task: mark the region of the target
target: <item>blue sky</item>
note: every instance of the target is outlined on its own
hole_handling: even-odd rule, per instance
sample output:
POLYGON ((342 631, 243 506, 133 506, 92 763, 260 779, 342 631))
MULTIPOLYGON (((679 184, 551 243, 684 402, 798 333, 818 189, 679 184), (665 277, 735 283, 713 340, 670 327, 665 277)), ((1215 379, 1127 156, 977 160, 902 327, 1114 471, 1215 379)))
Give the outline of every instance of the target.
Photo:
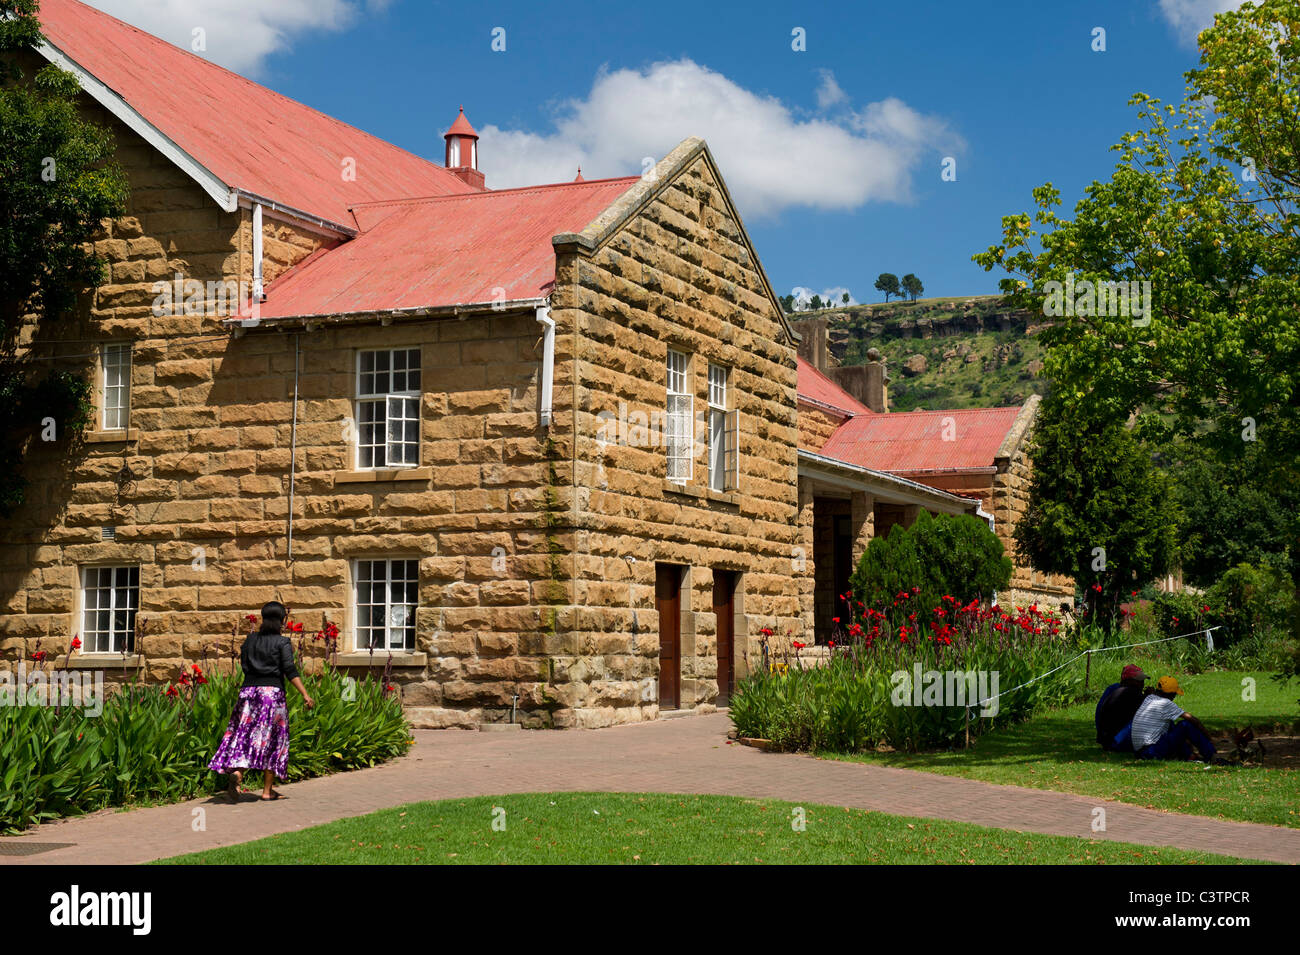
POLYGON ((983 4, 912 0, 885 4, 539 3, 445 3, 426 0, 94 0, 94 5, 187 47, 195 25, 206 30, 207 56, 271 87, 422 155, 442 161, 442 135, 461 103, 481 134, 480 163, 490 187, 571 179, 580 161, 586 177, 638 174, 643 156, 658 158, 689 134, 709 140, 777 293, 846 288, 860 301, 879 301, 872 287, 879 272, 916 272, 931 296, 996 292, 997 275, 982 272, 969 257, 997 239, 1000 215, 1029 209, 1031 188, 1052 180, 1070 205, 1089 181, 1107 176, 1115 161, 1108 149, 1135 121, 1126 101, 1135 90, 1177 99, 1196 54, 1191 37, 1226 0, 1012 0, 983 4), (945 156, 956 159, 956 182, 940 179, 945 156), (1105 29, 1105 52, 1092 50, 1094 27, 1105 29), (791 49, 796 27, 804 29, 806 50, 791 49), (504 51, 492 50, 494 29, 504 29, 504 51))

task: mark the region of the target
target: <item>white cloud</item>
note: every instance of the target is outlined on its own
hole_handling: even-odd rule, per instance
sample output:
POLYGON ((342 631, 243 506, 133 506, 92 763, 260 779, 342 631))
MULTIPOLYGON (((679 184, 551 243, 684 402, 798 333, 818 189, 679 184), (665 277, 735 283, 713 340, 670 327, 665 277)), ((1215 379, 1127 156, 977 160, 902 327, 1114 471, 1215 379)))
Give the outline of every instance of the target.
POLYGON ((704 137, 717 159, 743 216, 766 217, 794 205, 822 209, 853 209, 869 201, 905 201, 910 198, 912 177, 922 162, 934 153, 934 177, 939 175, 938 156, 958 152, 965 143, 941 119, 917 112, 898 99, 885 99, 856 111, 845 105, 835 117, 802 118, 775 97, 753 93, 720 74, 688 59, 656 63, 645 69, 600 70, 586 98, 566 101, 558 108, 552 131, 540 133, 505 129, 489 124, 479 126, 481 163, 491 189, 573 179, 580 164, 585 178, 640 174, 646 156, 657 161, 688 135, 704 137))
MULTIPOLYGON (((850 291, 845 287, 836 286, 817 292, 823 302, 836 306, 843 305, 842 296, 850 291)), ((808 308, 815 290, 805 287, 797 286, 791 289, 796 310, 802 310, 808 308)), ((849 305, 855 305, 859 304, 850 292, 849 305)))
POLYGON ((1158 0, 1160 13, 1179 35, 1184 42, 1194 43, 1199 32, 1212 25, 1215 14, 1239 8, 1243 0, 1158 0))
POLYGON ((89 4, 152 34, 237 72, 254 75, 262 71, 268 56, 287 47, 295 36, 313 31, 333 32, 345 29, 366 13, 382 11, 392 0, 205 0, 86 0, 89 4), (193 50, 196 29, 202 29, 206 49, 193 50))
POLYGON ((824 110, 841 103, 847 101, 847 95, 834 78, 833 71, 822 69, 820 73, 822 81, 816 92, 818 108, 824 110))

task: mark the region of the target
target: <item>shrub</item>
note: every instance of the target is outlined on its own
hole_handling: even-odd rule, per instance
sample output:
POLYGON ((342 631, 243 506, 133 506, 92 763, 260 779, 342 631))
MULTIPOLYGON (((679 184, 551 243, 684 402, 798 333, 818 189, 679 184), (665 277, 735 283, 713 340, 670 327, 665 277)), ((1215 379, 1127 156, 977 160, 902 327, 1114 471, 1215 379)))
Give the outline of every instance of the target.
POLYGON ((933 517, 923 509, 910 529, 894 524, 887 536, 878 536, 870 542, 850 581, 853 598, 865 607, 885 607, 901 592, 919 587, 918 602, 927 607, 938 606, 946 594, 963 604, 973 600, 989 600, 997 590, 1005 588, 1011 578, 1012 564, 998 538, 982 520, 970 515, 941 515, 933 517))
POLYGON ((981 719, 979 706, 971 709, 970 730, 972 735, 1023 717, 1039 708, 1064 704, 1075 698, 1082 680, 1082 667, 1066 668, 1024 687, 1019 685, 1051 671, 1073 656, 1076 649, 1063 637, 1059 619, 1034 607, 1005 610, 972 602, 961 606, 950 595, 937 607, 927 608, 912 591, 899 591, 883 609, 866 608, 838 632, 830 659, 822 667, 802 668, 799 664, 755 673, 741 682, 730 704, 730 715, 740 735, 770 739, 780 749, 846 751, 872 749, 883 742, 899 750, 954 745, 967 729, 967 705, 896 705, 894 697, 898 674, 923 670, 997 673, 999 698, 996 716, 981 719))
POLYGON ((1258 568, 1248 563, 1241 563, 1227 571, 1206 592, 1206 601, 1224 628, 1215 635, 1223 635, 1226 643, 1232 643, 1256 634, 1287 629, 1294 604, 1294 588, 1289 578, 1269 567, 1258 568))

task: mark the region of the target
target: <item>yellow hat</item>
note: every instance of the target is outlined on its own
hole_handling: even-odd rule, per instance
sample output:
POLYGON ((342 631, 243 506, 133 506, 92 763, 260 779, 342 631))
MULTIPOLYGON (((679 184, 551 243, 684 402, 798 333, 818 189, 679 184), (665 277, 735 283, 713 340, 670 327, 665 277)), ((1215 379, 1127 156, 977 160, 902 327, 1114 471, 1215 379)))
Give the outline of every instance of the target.
POLYGON ((1161 676, 1157 682, 1156 689, 1162 693, 1171 693, 1175 695, 1182 695, 1184 692, 1180 687, 1176 679, 1170 676, 1161 676))

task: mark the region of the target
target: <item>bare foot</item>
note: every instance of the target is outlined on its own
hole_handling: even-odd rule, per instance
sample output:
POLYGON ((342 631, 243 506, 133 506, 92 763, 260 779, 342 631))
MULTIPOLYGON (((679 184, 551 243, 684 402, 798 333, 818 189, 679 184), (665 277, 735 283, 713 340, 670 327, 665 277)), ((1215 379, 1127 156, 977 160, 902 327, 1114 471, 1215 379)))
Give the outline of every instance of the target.
POLYGON ((273 801, 281 799, 285 797, 277 791, 271 790, 269 794, 265 793, 260 797, 263 801, 273 801))
POLYGON ((228 777, 228 781, 226 791, 227 798, 232 803, 237 803, 239 799, 239 788, 242 782, 242 772, 238 770, 234 770, 228 777))

